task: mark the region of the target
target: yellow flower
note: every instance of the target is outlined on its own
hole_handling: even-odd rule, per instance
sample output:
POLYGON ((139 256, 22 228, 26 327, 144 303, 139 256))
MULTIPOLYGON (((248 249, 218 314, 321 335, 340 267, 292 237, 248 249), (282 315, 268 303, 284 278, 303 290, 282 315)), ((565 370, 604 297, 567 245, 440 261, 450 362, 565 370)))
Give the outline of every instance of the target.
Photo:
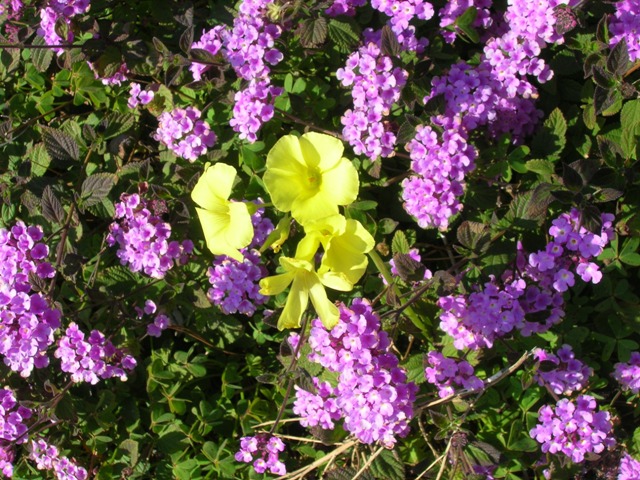
POLYGON ((338 205, 347 205, 356 199, 359 186, 357 171, 350 161, 342 156, 344 148, 341 140, 328 135, 311 132, 298 137, 287 135, 279 139, 268 154, 266 164, 267 169, 263 178, 265 186, 275 207, 280 211, 289 212, 300 224, 338 213, 338 205))
POLYGON ((265 295, 276 295, 282 292, 291 284, 291 288, 284 308, 277 324, 279 330, 286 328, 296 328, 300 326, 301 318, 308 305, 309 296, 316 311, 324 326, 329 329, 336 325, 339 319, 339 310, 328 298, 323 283, 323 277, 315 271, 311 262, 303 259, 286 257, 280 257, 280 263, 285 273, 260 279, 260 294, 265 295))
POLYGON ((324 283, 331 288, 343 291, 349 291, 360 279, 364 273, 368 264, 367 253, 373 249, 375 243, 373 238, 358 220, 347 219, 341 215, 334 215, 322 219, 308 222, 305 226, 306 235, 298 246, 299 257, 310 259, 314 256, 320 244, 323 246, 324 253, 319 271, 324 275, 324 283), (345 287, 350 284, 350 288, 345 287))
POLYGON ((193 201, 200 206, 196 210, 202 226, 207 246, 214 255, 226 255, 242 262, 243 256, 238 250, 247 246, 253 238, 253 228, 249 211, 246 204, 239 202, 232 202, 228 200, 236 175, 236 169, 220 162, 208 167, 198 181, 191 194, 193 201))

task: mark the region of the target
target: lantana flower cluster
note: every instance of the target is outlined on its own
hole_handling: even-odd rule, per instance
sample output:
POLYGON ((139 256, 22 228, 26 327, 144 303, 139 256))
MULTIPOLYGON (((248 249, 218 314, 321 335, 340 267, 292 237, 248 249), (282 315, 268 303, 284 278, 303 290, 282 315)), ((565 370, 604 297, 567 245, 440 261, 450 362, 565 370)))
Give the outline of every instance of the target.
POLYGON ((194 107, 176 108, 170 112, 164 112, 158 117, 159 125, 153 138, 166 146, 178 156, 183 158, 193 163, 199 157, 207 153, 207 149, 213 147, 217 139, 216 134, 212 131, 210 126, 205 120, 201 120, 201 111, 194 107))
POLYGON ((428 382, 438 387, 439 397, 444 398, 455 393, 455 387, 461 387, 466 390, 475 391, 483 388, 484 382, 474 375, 474 368, 465 360, 456 361, 455 359, 446 357, 441 353, 436 351, 432 351, 427 354, 426 360, 430 366, 425 369, 425 376, 428 382))
MULTIPOLYGON (((90 6, 90 0, 49 0, 44 8, 40 9, 40 27, 38 30, 38 34, 43 37, 46 45, 58 45, 73 42, 74 36, 71 27, 71 19, 75 16, 87 12, 90 6), (56 31, 56 22, 63 23, 67 25, 68 34, 66 39, 61 38, 56 31)), ((59 56, 64 52, 64 48, 51 48, 59 56)))
POLYGON ((632 352, 631 357, 628 363, 619 362, 614 365, 614 371, 613 376, 621 385, 624 390, 629 390, 634 394, 638 394, 640 391, 640 352, 632 352))
POLYGON ((609 23, 609 30, 611 34, 609 44, 612 48, 624 39, 627 45, 630 61, 636 61, 640 56, 640 37, 638 34, 640 31, 640 4, 635 0, 622 0, 615 3, 615 12, 609 23))
POLYGON ((635 480, 640 478, 640 461, 636 460, 627 453, 625 453, 621 459, 619 467, 617 480, 635 480))
POLYGON ((25 421, 29 419, 33 414, 32 410, 19 404, 14 393, 10 388, 5 386, 0 392, 0 472, 7 477, 13 476, 13 462, 15 455, 15 446, 26 442, 28 438, 27 432, 28 427, 25 421))
POLYGON ((142 90, 141 84, 134 82, 130 83, 130 96, 127 103, 130 109, 136 108, 139 105, 146 105, 153 101, 155 94, 153 90, 149 89, 142 90))
POLYGON ((106 240, 109 246, 118 245, 117 255, 122 265, 128 265, 132 272, 142 272, 154 278, 163 278, 176 262, 180 264, 185 264, 193 250, 193 244, 190 240, 178 241, 168 241, 171 234, 171 225, 163 221, 161 217, 151 212, 148 202, 138 194, 125 194, 121 194, 120 201, 115 206, 115 221, 109 226, 109 233, 106 240))
MULTIPOLYGON (((239 77, 247 81, 247 85, 236 93, 233 114, 230 124, 240 137, 252 143, 256 141, 258 132, 262 125, 274 116, 274 100, 283 92, 282 88, 270 85, 270 65, 275 65, 283 59, 283 54, 275 47, 275 42, 281 34, 281 27, 267 21, 267 11, 274 0, 243 0, 240 4, 232 27, 217 26, 203 34, 200 40, 192 45, 192 48, 204 49, 214 56, 221 52, 239 77)), ((190 67, 195 80, 199 80, 208 67, 203 64, 195 63, 190 67)))
POLYGON ((381 330, 380 320, 373 310, 369 302, 363 299, 355 299, 350 307, 340 305, 340 321, 329 332, 318 319, 313 321, 308 344, 312 350, 308 357, 310 361, 320 364, 327 370, 339 374, 337 386, 315 379, 316 393, 306 391, 297 386, 293 412, 302 417, 301 424, 305 426, 320 426, 326 429, 332 429, 336 420, 344 418, 344 429, 355 435, 361 442, 369 444, 376 442, 391 449, 396 441, 396 436, 404 437, 409 431, 408 423, 413 415, 413 404, 418 387, 407 380, 406 373, 399 365, 397 357, 390 351, 391 343, 386 333, 381 330))
POLYGON ((391 58, 381 52, 381 34, 368 29, 364 33, 365 44, 348 57, 345 67, 337 70, 336 77, 346 87, 351 87, 351 95, 353 99, 353 109, 347 110, 341 120, 343 126, 343 138, 350 144, 357 155, 363 154, 373 160, 379 157, 388 157, 393 155, 396 141, 396 136, 384 121, 394 103, 399 100, 402 89, 406 82, 408 74, 404 69, 394 66, 391 58))
POLYGON ((4 17, 2 23, 2 27, 8 38, 10 43, 18 42, 17 34, 19 30, 18 26, 12 24, 12 21, 21 19, 24 3, 20 0, 3 0, 0 4, 0 17, 4 17))
POLYGON ((541 349, 536 349, 533 356, 539 361, 544 362, 548 362, 558 367, 547 371, 544 364, 541 365, 542 369, 538 370, 535 375, 535 379, 541 386, 548 385, 555 394, 560 395, 570 396, 573 392, 581 390, 587 386, 590 377, 594 370, 576 358, 571 346, 565 344, 555 354, 547 352, 541 349))
POLYGON ((228 315, 238 312, 251 317, 255 312, 257 307, 265 303, 269 297, 259 294, 259 282, 268 272, 261 262, 261 256, 258 249, 272 231, 274 227, 270 219, 264 216, 264 208, 260 208, 251 216, 253 227, 254 237, 249 246, 241 250, 243 257, 242 262, 224 255, 217 256, 208 271, 211 287, 206 294, 211 302, 218 306, 222 312, 228 315))
POLYGON ((414 20, 419 20, 426 21, 432 18, 434 14, 434 9, 430 2, 423 0, 371 0, 372 7, 389 17, 388 23, 392 31, 396 36, 398 41, 404 50, 416 51, 420 53, 424 50, 428 43, 426 39, 417 39, 415 35, 415 27, 409 23, 414 20))
POLYGON ((257 434, 256 436, 242 437, 240 440, 240 449, 235 455, 235 459, 240 462, 248 463, 252 463, 256 473, 261 474, 267 471, 276 475, 282 475, 286 474, 286 467, 283 462, 279 460, 279 454, 284 451, 285 447, 284 442, 280 438, 266 434, 257 434))
POLYGON ((0 300, 0 353, 4 358, 4 363, 23 377, 29 376, 34 367, 39 368, 46 367, 50 361, 45 351, 54 341, 54 332, 60 327, 61 311, 51 307, 49 301, 41 292, 33 292, 29 277, 31 275, 41 279, 52 279, 55 275, 55 269, 46 260, 49 254, 49 247, 42 242, 44 234, 40 226, 28 226, 19 220, 10 230, 0 228, 0 300))
POLYGON ((598 266, 592 261, 615 236, 612 225, 613 215, 602 213, 602 230, 597 234, 590 232, 581 225, 580 212, 573 208, 569 214, 563 214, 553 221, 548 233, 554 238, 543 250, 527 255, 520 244, 516 261, 516 269, 506 271, 500 281, 492 277, 481 289, 466 296, 461 295, 441 297, 437 303, 443 310, 440 316, 440 327, 454 339, 454 346, 459 349, 467 348, 476 349, 492 346, 496 338, 504 336, 516 328, 525 336, 546 331, 554 324, 560 322, 564 315, 564 300, 562 294, 575 284, 575 275, 580 276, 583 281, 598 284, 602 276, 598 266))
POLYGON ((568 457, 575 463, 583 462, 588 453, 599 454, 616 443, 612 435, 612 425, 609 412, 597 410, 597 404, 594 398, 588 395, 581 395, 574 401, 564 398, 558 401, 555 407, 545 405, 538 412, 538 424, 530 432, 531 437, 542 444, 542 452, 556 454, 562 453, 568 457))
POLYGON ((89 477, 86 469, 77 465, 73 460, 61 455, 57 447, 50 444, 42 438, 31 440, 29 457, 36 463, 38 470, 51 470, 56 480, 85 480, 89 477))
POLYGON ((154 337, 160 337, 163 331, 167 329, 170 324, 170 319, 165 313, 158 313, 156 316, 157 306, 155 302, 151 300, 146 300, 143 308, 137 307, 136 306, 137 318, 141 319, 146 315, 155 315, 153 322, 149 323, 147 326, 147 335, 154 337))
POLYGON ((65 334, 58 339, 58 347, 54 353, 55 357, 61 360, 61 371, 71 374, 71 379, 74 383, 87 382, 93 385, 97 384, 100 380, 116 377, 123 381, 127 380, 127 371, 131 371, 136 365, 136 359, 114 346, 111 341, 106 338, 104 334, 97 330, 92 330, 89 336, 85 341, 85 335, 73 321, 66 330, 65 334))

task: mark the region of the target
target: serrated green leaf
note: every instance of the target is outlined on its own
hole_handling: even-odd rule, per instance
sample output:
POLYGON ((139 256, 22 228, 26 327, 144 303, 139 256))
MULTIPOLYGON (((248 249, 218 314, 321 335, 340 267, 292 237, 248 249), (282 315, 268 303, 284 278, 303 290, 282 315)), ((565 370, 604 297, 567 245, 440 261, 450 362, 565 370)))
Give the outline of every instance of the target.
POLYGON ((326 20, 324 17, 318 17, 316 18, 308 19, 301 23, 300 38, 301 45, 305 48, 314 48, 324 43, 328 33, 328 28, 326 20))
POLYGON ((547 160, 536 159, 532 159, 525 163, 525 167, 528 171, 542 175, 551 175, 554 171, 554 164, 547 160))
POLYGON ((54 223, 63 224, 66 214, 60 202, 49 185, 44 188, 41 203, 41 208, 43 217, 50 222, 54 223))
POLYGON ((332 41, 337 45, 339 50, 344 53, 348 53, 352 51, 354 46, 359 42, 359 33, 354 29, 354 24, 347 22, 334 19, 330 19, 328 26, 328 34, 332 41))
POLYGON ((92 175, 86 178, 82 185, 81 190, 82 206, 87 207, 92 206, 102 202, 107 196, 116 182, 117 178, 115 174, 103 172, 92 175))
POLYGON ((30 161, 31 167, 31 176, 37 177, 42 176, 46 173, 51 162, 51 157, 49 156, 43 143, 37 143, 31 150, 27 155, 30 161))
POLYGON ((384 449, 375 459, 370 466, 371 473, 377 478, 387 480, 406 480, 404 463, 398 458, 393 450, 388 450, 384 449))
POLYGON ((60 161, 76 161, 80 158, 79 146, 75 139, 63 131, 52 128, 41 126, 41 133, 44 143, 46 149, 51 158, 60 161))
POLYGON ((624 37, 612 48, 607 60, 607 69, 612 73, 618 76, 622 76, 627 70, 630 60, 628 48, 625 38, 624 37))
POLYGON ((398 229, 394 235, 392 242, 392 251, 393 255, 400 254, 408 254, 410 249, 410 245, 404 232, 398 229))

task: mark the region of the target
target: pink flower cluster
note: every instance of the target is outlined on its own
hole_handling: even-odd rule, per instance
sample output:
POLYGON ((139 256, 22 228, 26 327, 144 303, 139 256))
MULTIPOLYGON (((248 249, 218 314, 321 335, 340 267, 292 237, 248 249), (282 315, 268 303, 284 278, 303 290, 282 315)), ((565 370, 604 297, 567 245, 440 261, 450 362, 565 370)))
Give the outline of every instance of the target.
POLYGON ((552 222, 549 232, 553 239, 545 249, 527 256, 520 245, 516 261, 516 270, 509 270, 504 273, 500 282, 493 278, 482 289, 465 296, 460 295, 441 297, 437 303, 443 310, 440 316, 440 328, 453 337, 455 347, 459 349, 468 348, 474 349, 491 347, 496 338, 504 336, 514 329, 518 329, 522 335, 528 336, 534 333, 542 333, 561 320, 564 315, 564 301, 562 293, 575 284, 575 274, 579 275, 583 281, 597 284, 602 276, 598 266, 592 261, 615 236, 612 225, 613 215, 602 214, 602 229, 598 235, 590 232, 580 225, 580 213, 574 208, 570 214, 563 214, 552 222))
POLYGON ((211 129, 210 125, 205 121, 201 119, 201 111, 194 107, 187 107, 186 109, 180 108, 176 108, 170 112, 164 112, 158 117, 159 125, 153 138, 166 146, 178 156, 183 158, 193 163, 199 157, 207 153, 207 148, 213 147, 217 139, 216 135, 211 129))
POLYGON ((253 467, 257 474, 261 474, 267 471, 276 475, 282 475, 286 474, 286 467, 283 462, 279 460, 279 454, 284 451, 285 445, 280 438, 263 434, 257 434, 256 436, 242 437, 240 440, 240 449, 235 455, 236 461, 247 463, 253 463, 253 467))
MULTIPOLYGON (((46 45, 57 45, 73 42, 74 35, 71 29, 71 18, 77 15, 87 12, 90 5, 90 0, 49 0, 46 6, 40 10, 40 27, 38 30, 38 34, 43 37, 46 45), (61 38, 56 31, 56 23, 60 22, 67 25, 68 35, 66 39, 61 38)), ((52 50, 59 56, 64 52, 64 48, 53 48, 52 50)))
POLYGON ((588 453, 600 453, 615 444, 615 440, 611 434, 613 430, 609 412, 603 411, 597 411, 597 405, 595 399, 588 395, 580 395, 575 402, 565 398, 558 401, 555 407, 545 405, 538 412, 538 424, 530 432, 530 436, 542 445, 542 452, 555 454, 562 453, 576 463, 582 462, 588 453))
POLYGON ((61 371, 71 374, 71 380, 76 383, 85 382, 95 385, 102 379, 117 377, 124 381, 128 380, 126 371, 131 371, 136 365, 135 359, 116 347, 99 330, 92 330, 87 340, 85 340, 85 335, 73 321, 66 330, 65 334, 58 341, 58 347, 54 353, 54 357, 61 359, 61 371))
POLYGON ((417 39, 415 35, 415 27, 409 23, 415 19, 425 21, 431 19, 434 14, 433 6, 428 2, 424 0, 371 0, 371 6, 382 13, 389 17, 388 23, 392 31, 396 36, 403 49, 416 51, 420 54, 428 44, 427 39, 417 39))
POLYGON ((484 382, 474 375, 474 368, 465 360, 457 361, 455 359, 444 357, 440 352, 432 351, 427 354, 427 361, 430 366, 425 369, 425 376, 428 382, 438 387, 440 397, 444 398, 455 393, 455 385, 471 391, 483 389, 484 382))
POLYGON ((19 29, 17 25, 13 25, 12 21, 20 19, 24 5, 21 0, 0 0, 0 17, 5 16, 5 17, 2 23, 5 32, 8 38, 10 43, 18 42, 18 38, 17 36, 19 29))
POLYGON ((14 446, 20 444, 25 443, 28 438, 28 428, 24 420, 30 419, 33 413, 30 409, 23 406, 18 403, 14 393, 10 388, 5 386, 0 392, 0 472, 10 478, 13 474, 13 460, 15 455, 14 446))
POLYGON ((354 16, 356 13, 356 8, 363 6, 367 4, 367 0, 334 0, 330 6, 324 12, 329 16, 334 17, 342 15, 350 16, 354 16))
POLYGON ((139 83, 132 82, 130 85, 130 96, 127 103, 129 108, 133 109, 140 105, 146 105, 152 101, 153 101, 155 94, 153 90, 148 89, 142 90, 139 83))
POLYGON ((85 480, 89 477, 86 469, 77 465, 74 461, 66 457, 60 455, 58 448, 51 444, 40 438, 41 439, 32 440, 30 444, 30 452, 29 456, 36 464, 37 470, 52 470, 56 480, 85 480))
POLYGON ((118 245, 117 255, 122 265, 128 265, 132 272, 141 271, 154 278, 163 278, 176 262, 180 264, 185 264, 193 250, 193 243, 189 240, 185 240, 181 243, 177 241, 168 241, 171 234, 171 226, 149 210, 148 203, 137 194, 122 194, 119 201, 115 206, 115 221, 110 225, 106 243, 110 246, 118 245))
POLYGON ((626 452, 621 459, 619 467, 617 480, 636 480, 640 478, 640 462, 636 460, 628 454, 626 452))
MULTIPOLYGON (((274 116, 274 100, 281 94, 283 90, 270 84, 270 65, 276 65, 283 59, 283 55, 275 46, 275 42, 281 34, 281 28, 267 21, 267 12, 274 0, 243 0, 238 7, 238 13, 231 28, 217 26, 203 35, 192 47, 206 50, 213 55, 221 53, 230 64, 238 76, 247 81, 247 85, 236 93, 233 114, 230 124, 240 137, 252 143, 257 140, 257 133, 263 124, 274 116)), ((199 80, 208 67, 203 64, 193 63, 191 69, 194 79, 199 80)))
POLYGON ((640 352, 632 352, 630 360, 627 364, 622 362, 614 364, 614 371, 613 376, 621 385, 624 390, 629 390, 634 394, 640 393, 640 352))
POLYGON ((220 308, 222 312, 228 315, 238 312, 251 317, 255 313, 257 306, 264 304, 269 298, 259 293, 258 281, 267 275, 267 270, 261 263, 261 256, 258 249, 275 227, 269 218, 263 216, 264 208, 259 208, 252 216, 252 222, 254 230, 254 237, 250 245, 240 251, 245 255, 242 263, 224 255, 217 256, 213 262, 213 266, 208 269, 209 280, 211 287, 207 293, 209 300, 220 308))
POLYGON ((381 34, 368 29, 364 34, 366 43, 348 57, 345 67, 337 70, 336 75, 344 87, 352 87, 353 109, 347 110, 341 120, 343 126, 343 137, 350 144, 357 155, 363 154, 373 160, 379 157, 388 157, 394 154, 396 135, 388 127, 384 120, 394 103, 399 100, 401 91, 407 80, 408 72, 398 67, 394 67, 392 59, 381 52, 381 34))
POLYGON ((548 385, 555 394, 567 396, 586 387, 590 376, 594 373, 592 369, 578 359, 575 359, 575 355, 570 345, 563 345, 557 352, 557 354, 549 353, 541 349, 537 349, 534 353, 535 358, 541 362, 548 362, 558 367, 547 371, 544 363, 541 364, 541 368, 537 371, 534 377, 540 386, 548 385))
POLYGON ((640 56, 640 37, 637 32, 640 32, 640 3, 636 0, 622 0, 615 3, 615 12, 610 21, 609 28, 611 35, 609 42, 611 47, 615 46, 623 39, 625 40, 628 48, 630 60, 635 62, 640 56))
POLYGON ((46 260, 50 249, 43 241, 43 229, 39 226, 28 226, 19 220, 10 230, 0 228, 0 298, 0 355, 4 356, 4 363, 24 377, 29 376, 34 367, 41 368, 48 365, 49 359, 46 355, 46 350, 54 341, 53 334, 60 327, 61 311, 51 307, 47 298, 41 293, 33 292, 29 275, 42 279, 49 279, 55 277, 55 270, 46 260))
POLYGON ((381 330, 380 320, 366 300, 355 298, 350 308, 342 305, 340 309, 340 321, 331 331, 327 331, 318 319, 313 321, 309 341, 312 352, 308 357, 310 361, 320 364, 327 370, 339 374, 337 387, 314 378, 317 393, 309 392, 296 386, 296 399, 292 411, 302 417, 301 424, 305 426, 319 425, 327 430, 334 427, 333 421, 344 417, 344 428, 356 436, 362 442, 368 444, 378 442, 389 449, 394 446, 397 436, 405 436, 409 430, 408 422, 413 415, 413 404, 418 387, 407 380, 406 373, 399 365, 397 357, 390 351, 391 343, 386 333, 381 330))

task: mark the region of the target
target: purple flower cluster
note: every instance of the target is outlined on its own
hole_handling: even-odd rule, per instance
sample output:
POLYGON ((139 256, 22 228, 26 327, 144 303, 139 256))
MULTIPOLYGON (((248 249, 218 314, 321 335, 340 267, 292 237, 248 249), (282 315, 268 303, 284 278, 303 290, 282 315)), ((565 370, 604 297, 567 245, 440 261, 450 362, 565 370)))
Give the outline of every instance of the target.
POLYGON ((615 12, 610 21, 609 28, 611 34, 610 41, 611 48, 616 45, 623 39, 626 41, 629 53, 630 61, 636 61, 640 56, 640 37, 637 32, 640 32, 640 3, 636 0, 622 0, 615 3, 615 12))
MULTIPOLYGON (((203 34, 199 42, 194 43, 192 47, 206 50, 215 56, 219 51, 231 65, 237 75, 248 82, 247 86, 236 93, 233 114, 230 124, 235 131, 240 133, 240 137, 252 143, 256 141, 257 133, 262 125, 274 116, 274 100, 283 92, 281 88, 270 85, 270 65, 276 65, 283 59, 283 55, 275 46, 275 41, 281 36, 281 27, 266 21, 269 7, 273 4, 273 0, 243 0, 238 8, 238 13, 231 28, 217 26, 203 34)), ((208 66, 195 63, 190 67, 195 80, 199 80, 208 66)))
POLYGON ((371 6, 382 13, 389 17, 388 23, 392 31, 396 36, 398 41, 405 50, 412 50, 420 53, 424 50, 428 43, 426 39, 416 39, 414 26, 409 24, 412 20, 417 19, 425 21, 431 19, 434 14, 433 6, 429 2, 422 0, 371 0, 371 6))
POLYGON ((284 451, 285 445, 280 438, 264 434, 257 434, 256 436, 242 437, 240 440, 240 449, 235 455, 236 461, 247 463, 252 463, 256 473, 261 474, 267 471, 276 475, 282 475, 286 474, 286 468, 283 462, 279 461, 279 454, 284 451))
POLYGON ((444 39, 449 43, 454 43, 456 36, 456 32, 445 28, 454 24, 458 17, 470 8, 475 7, 477 12, 473 27, 487 29, 491 27, 493 23, 493 19, 489 10, 492 5, 492 0, 448 0, 447 4, 438 12, 440 19, 440 25, 443 29, 441 33, 444 39))
POLYGON ((245 89, 237 91, 234 97, 235 103, 233 109, 233 115, 228 124, 238 133, 240 138, 252 143, 257 140, 257 132, 260 130, 261 126, 272 118, 275 112, 274 105, 275 98, 282 94, 283 88, 270 85, 270 79, 267 78, 259 80, 251 80, 245 89))
POLYGON ((165 145, 177 155, 193 163, 198 157, 207 154, 207 148, 213 147, 217 139, 216 135, 211 129, 210 125, 205 121, 201 119, 201 111, 194 107, 187 107, 186 109, 180 108, 176 108, 170 112, 164 112, 158 117, 159 125, 157 130, 153 138, 165 145))
POLYGON ((538 424, 530 432, 530 436, 543 445, 541 448, 544 453, 563 453, 576 463, 582 462, 588 453, 599 453, 615 444, 615 440, 611 434, 612 430, 612 425, 609 412, 603 411, 597 411, 597 404, 593 397, 586 395, 581 395, 574 402, 566 398, 559 400, 554 408, 548 405, 543 406, 538 413, 538 424))
POLYGON ((355 8, 363 6, 367 4, 367 0, 334 0, 330 7, 325 10, 325 14, 329 16, 334 17, 342 15, 350 16, 354 16, 356 12, 355 8))
POLYGON ((61 371, 71 374, 71 380, 76 383, 87 382, 94 385, 102 379, 117 377, 124 381, 128 380, 125 370, 130 371, 136 366, 136 360, 131 356, 126 354, 121 350, 117 348, 99 330, 92 330, 87 340, 85 340, 85 335, 73 321, 67 329, 64 336, 58 339, 58 347, 54 353, 54 357, 61 359, 61 371))
MULTIPOLYGON (((89 8, 90 4, 90 0, 50 0, 47 4, 40 12, 40 27, 38 30, 38 34, 43 37, 46 45, 56 45, 73 42, 74 35, 71 29, 71 18, 79 14, 85 13, 89 8), (67 24, 68 34, 66 39, 61 38, 56 31, 56 22, 67 24)), ((65 50, 61 48, 51 48, 57 55, 61 55, 65 50)))
POLYGON ((591 375, 593 374, 593 370, 581 361, 576 359, 571 346, 565 344, 558 350, 556 354, 549 353, 541 349, 537 349, 534 354, 535 358, 541 362, 550 362, 558 367, 551 370, 538 370, 534 376, 540 386, 548 385, 555 394, 569 396, 574 392, 585 388, 591 375))
POLYGON ((151 102, 154 98, 155 94, 153 90, 148 89, 142 90, 140 84, 133 82, 130 85, 130 96, 128 100, 128 104, 129 108, 133 109, 140 105, 146 105, 151 102))
POLYGON ((613 376, 621 385, 624 390, 629 390, 634 394, 640 393, 640 352, 632 352, 629 363, 617 363, 613 366, 615 370, 613 376))
POLYGON ((406 373, 399 365, 397 357, 390 351, 391 343, 386 333, 382 331, 379 317, 375 314, 368 301, 355 298, 351 307, 340 306, 340 321, 330 332, 325 329, 319 319, 313 321, 308 342, 313 352, 308 356, 309 360, 319 364, 329 371, 339 374, 337 387, 333 387, 327 382, 314 381, 318 393, 307 392, 296 386, 296 399, 292 411, 302 417, 301 423, 304 427, 318 425, 328 429, 333 428, 333 421, 344 417, 344 428, 355 435, 363 444, 377 442, 390 449, 396 442, 396 435, 405 436, 409 430, 408 423, 413 415, 413 404, 418 387, 407 380, 406 373))
MULTIPOLYGON (((224 33, 226 31, 224 26, 217 26, 208 31, 204 31, 199 41, 195 42, 191 45, 191 49, 199 49, 207 51, 214 56, 218 54, 222 46, 223 31, 224 33)), ((202 63, 194 62, 189 66, 195 81, 198 81, 202 79, 202 74, 210 67, 207 65, 202 63)))
POLYGON ((257 306, 264 304, 269 298, 259 293, 259 280, 267 275, 267 270, 261 263, 261 256, 256 247, 260 247, 269 234, 273 231, 274 227, 270 219, 263 216, 264 209, 260 208, 252 216, 252 222, 254 229, 254 237, 250 245, 242 251, 244 258, 241 262, 223 255, 216 257, 213 262, 213 266, 208 269, 209 281, 212 286, 208 291, 207 295, 211 302, 216 305, 227 315, 238 312, 251 317, 255 313, 257 306))
POLYGON ((18 35, 19 27, 12 24, 12 20, 19 20, 22 14, 22 10, 24 6, 22 0, 0 0, 0 17, 5 17, 0 22, 2 23, 4 30, 9 40, 9 43, 13 43, 18 41, 18 35))
POLYGON ((27 434, 28 428, 24 421, 31 417, 33 412, 29 408, 19 405, 13 391, 10 388, 5 386, 0 392, 0 472, 10 478, 13 474, 13 460, 15 455, 14 446, 26 442, 28 438, 27 434))
POLYGON ((483 381, 474 375, 474 368, 465 360, 457 361, 455 359, 444 357, 440 352, 432 351, 427 354, 427 360, 430 366, 425 369, 425 376, 428 382, 438 387, 440 397, 444 398, 455 393, 454 387, 457 386, 473 391, 482 389, 484 385, 483 381))
POLYGON ((628 454, 626 452, 621 459, 618 471, 618 475, 617 480, 636 480, 640 478, 640 462, 636 460, 628 454))
POLYGON ((10 230, 0 229, 0 312, 0 355, 4 355, 4 363, 24 377, 29 376, 34 367, 41 368, 48 365, 49 360, 45 353, 46 349, 54 342, 53 333, 60 327, 61 311, 51 307, 46 297, 41 293, 33 293, 29 278, 30 275, 45 279, 54 278, 55 270, 46 260, 49 253, 49 247, 43 242, 43 229, 38 226, 28 226, 19 220, 10 230))
POLYGON ((460 127, 457 121, 446 127, 440 135, 431 126, 423 125, 417 127, 415 136, 406 146, 412 160, 411 168, 418 175, 413 175, 403 181, 403 205, 406 211, 417 219, 418 225, 423 228, 435 227, 445 231, 448 227, 450 218, 463 208, 459 198, 464 192, 464 179, 466 174, 475 168, 476 149, 468 143, 465 129, 460 127))
POLYGON ((119 245, 117 255, 122 265, 128 265, 132 272, 141 271, 154 278, 163 278, 176 262, 180 264, 185 264, 193 250, 193 243, 189 240, 185 240, 181 243, 177 241, 168 241, 171 234, 171 226, 149 210, 147 202, 137 194, 122 194, 119 201, 115 206, 115 216, 117 220, 110 225, 106 243, 110 246, 119 245))
POLYGON ((562 293, 575 284, 575 273, 585 282, 598 283, 602 276, 598 266, 590 260, 602 252, 603 248, 613 239, 614 233, 612 226, 613 216, 609 214, 602 214, 602 230, 597 236, 580 225, 580 213, 574 208, 570 214, 563 214, 552 222, 549 232, 553 239, 545 249, 527 256, 520 245, 516 261, 516 270, 509 270, 504 273, 500 282, 493 278, 481 289, 466 296, 461 295, 441 297, 437 303, 443 310, 440 316, 440 328, 454 338, 454 346, 459 349, 468 348, 474 349, 491 347, 496 338, 504 336, 516 328, 525 336, 546 331, 554 324, 558 323, 564 316, 564 301, 562 293))
MULTIPOLYGON (((168 328, 171 319, 166 315, 161 313, 156 315, 153 321, 147 325, 147 335, 155 337, 160 337, 163 331, 168 328)), ((154 315, 157 310, 157 305, 151 300, 146 300, 143 308, 136 307, 137 317, 141 320, 145 315, 154 315)))
POLYGON ((37 470, 53 470, 54 477, 58 480, 84 480, 88 478, 88 473, 86 469, 77 465, 74 461, 66 457, 60 455, 58 448, 41 439, 31 440, 30 447, 30 457, 36 464, 37 470))
POLYGON ((393 156, 396 136, 384 121, 384 117, 388 115, 394 103, 399 100, 401 91, 406 82, 408 74, 405 70, 394 66, 391 58, 382 54, 380 46, 381 38, 380 32, 374 32, 369 29, 364 34, 366 43, 348 57, 345 67, 337 70, 336 75, 344 87, 352 87, 353 108, 346 111, 341 120, 343 126, 343 137, 350 144, 357 155, 363 154, 373 160, 379 157, 393 156))

